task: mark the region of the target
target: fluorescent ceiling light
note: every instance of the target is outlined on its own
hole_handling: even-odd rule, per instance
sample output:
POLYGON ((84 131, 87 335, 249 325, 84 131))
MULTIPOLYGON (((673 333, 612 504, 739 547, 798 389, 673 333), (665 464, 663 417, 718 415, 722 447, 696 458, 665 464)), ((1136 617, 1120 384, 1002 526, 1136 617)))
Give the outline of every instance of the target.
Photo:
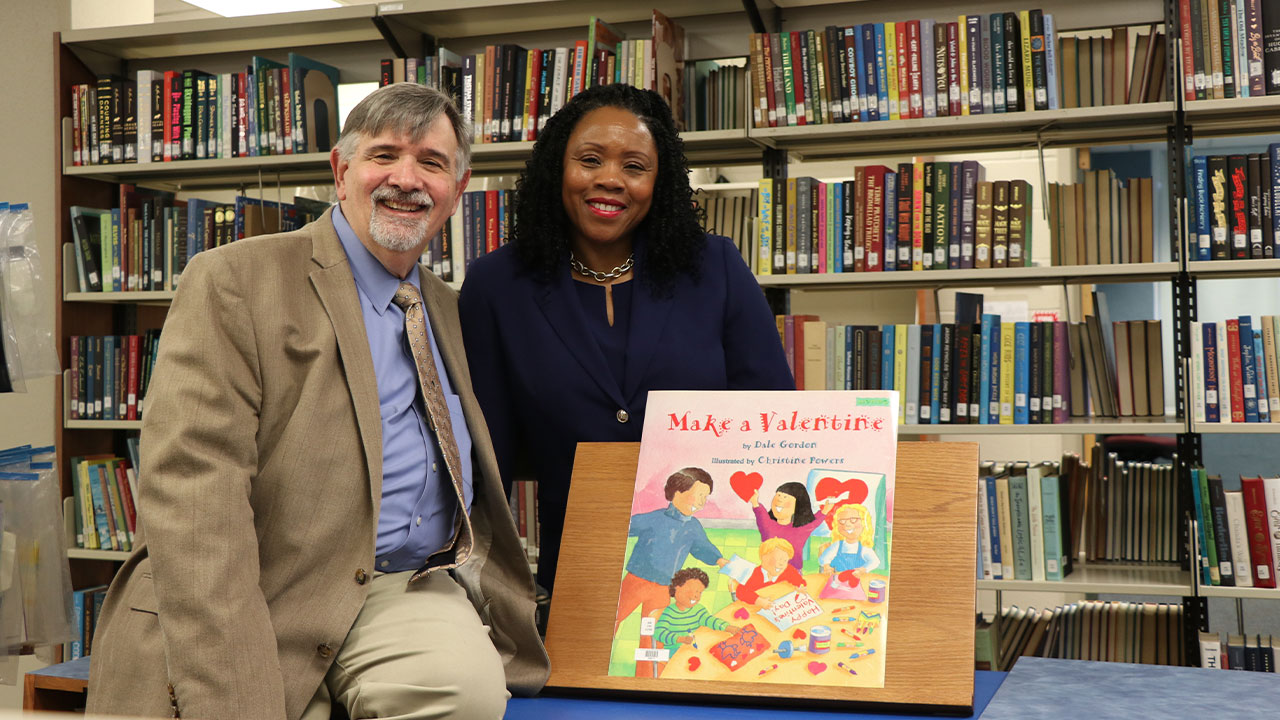
POLYGON ((335 0, 185 0, 190 4, 225 17, 232 17, 334 8, 342 6, 335 0))

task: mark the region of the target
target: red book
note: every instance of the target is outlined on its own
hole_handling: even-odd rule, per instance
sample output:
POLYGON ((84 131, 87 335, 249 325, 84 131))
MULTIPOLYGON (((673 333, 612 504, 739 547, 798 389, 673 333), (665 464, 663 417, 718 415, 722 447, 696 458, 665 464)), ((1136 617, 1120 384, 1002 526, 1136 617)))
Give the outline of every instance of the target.
POLYGON ((955 390, 953 422, 960 423, 970 423, 969 413, 970 379, 970 366, 972 351, 972 339, 971 327, 967 324, 957 324, 955 338, 954 372, 955 390))
POLYGON ((801 315, 788 316, 788 322, 794 325, 790 331, 793 337, 792 351, 794 358, 794 373, 797 390, 804 390, 805 384, 805 346, 804 325, 806 321, 816 321, 820 319, 817 315, 805 314, 801 315))
POLYGON ((909 60, 907 22, 897 22, 894 27, 895 33, 896 62, 898 78, 897 82, 899 101, 898 109, 900 118, 906 119, 911 117, 909 60))
POLYGON ((537 134, 537 120, 540 111, 541 85, 542 51, 534 48, 530 52, 532 65, 531 72, 531 87, 528 93, 528 115, 529 119, 524 129, 525 135, 524 139, 530 141, 536 140, 537 134))
POLYGON ((953 116, 961 116, 962 108, 960 93, 959 68, 959 53, 958 22, 947 23, 947 64, 948 86, 948 115, 953 116))
POLYGON ((127 356, 126 365, 128 374, 127 387, 127 420, 138 420, 137 403, 139 388, 139 368, 140 362, 139 341, 139 335, 128 335, 127 340, 127 356))
POLYGON ((235 119, 238 144, 238 156, 243 157, 249 156, 249 150, 246 85, 248 74, 244 72, 237 73, 235 119))
POLYGON ((882 164, 865 168, 865 205, 864 228, 865 270, 869 272, 878 272, 884 270, 884 240, 885 212, 884 201, 886 173, 891 170, 882 164))
MULTIPOLYGON (((806 42, 806 38, 802 37, 803 33, 796 31, 791 31, 790 36, 791 55, 793 70, 792 74, 793 78, 794 95, 797 106, 804 104, 805 73, 803 68, 801 44, 806 42)), ((797 112, 797 125, 807 125, 806 112, 797 112)), ((811 108, 805 107, 807 111, 812 112, 811 108)))
MULTIPOLYGON (((912 20, 906 24, 907 30, 909 81, 909 88, 910 118, 923 118, 922 70, 920 20, 912 20)), ((932 62, 931 58, 927 61, 932 62)))
POLYGON ((495 251, 499 247, 497 222, 498 218, 498 190, 486 190, 485 195, 485 247, 486 253, 495 251))
POLYGON ((1242 361, 1239 332, 1239 320, 1234 318, 1226 320, 1227 330, 1229 377, 1231 385, 1231 414, 1232 422, 1245 422, 1242 374, 1242 361))
POLYGON ((1265 499, 1264 483, 1261 477, 1242 477, 1241 483, 1245 514, 1245 521, 1248 537, 1248 544, 1254 587, 1276 588, 1275 565, 1268 530, 1267 509, 1265 499))
POLYGON ((164 71, 162 83, 163 89, 162 93, 163 109, 162 120, 163 132, 163 161, 169 161, 173 160, 173 145, 174 141, 173 128, 173 120, 174 116, 173 105, 174 98, 173 87, 176 71, 164 71))
POLYGON ((528 500, 527 493, 528 482, 521 481, 516 483, 517 495, 517 507, 518 535, 526 540, 526 548, 528 545, 528 531, 526 517, 526 512, 528 500))
POLYGON ((122 508, 128 531, 131 537, 136 531, 136 509, 128 481, 126 472, 125 461, 121 460, 112 464, 114 468, 117 488, 121 500, 122 508))
POLYGON ((1181 26, 1181 34, 1180 32, 1182 54, 1184 99, 1189 101, 1196 100, 1194 57, 1194 46, 1190 39, 1194 37, 1191 24, 1191 0, 1179 0, 1179 14, 1181 26))

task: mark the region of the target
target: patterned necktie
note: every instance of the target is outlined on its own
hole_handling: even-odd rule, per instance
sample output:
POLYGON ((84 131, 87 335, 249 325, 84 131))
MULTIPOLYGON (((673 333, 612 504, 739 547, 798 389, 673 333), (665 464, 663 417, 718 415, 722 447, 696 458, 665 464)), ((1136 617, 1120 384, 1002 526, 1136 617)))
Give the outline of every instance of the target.
MULTIPOLYGON (((394 303, 404 311, 406 335, 415 362, 420 387, 428 414, 428 425, 435 433, 447 471, 458 499, 460 509, 455 524, 455 532, 469 523, 466 517, 460 455, 452 427, 451 418, 428 337, 422 299, 418 289, 410 283, 402 282, 393 299, 394 303)), ((457 549, 455 560, 458 565, 464 562, 471 550, 470 531, 462 533, 462 542, 457 549)))

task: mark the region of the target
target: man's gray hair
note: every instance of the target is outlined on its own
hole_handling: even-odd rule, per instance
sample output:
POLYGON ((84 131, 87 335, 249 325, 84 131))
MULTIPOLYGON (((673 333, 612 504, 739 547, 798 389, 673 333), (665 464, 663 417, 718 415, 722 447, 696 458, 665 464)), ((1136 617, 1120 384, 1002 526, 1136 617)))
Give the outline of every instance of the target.
POLYGON ((419 142, 443 113, 452 125, 457 143, 456 161, 456 176, 459 181, 469 168, 471 131, 470 123, 459 111, 450 96, 430 86, 407 83, 397 83, 377 89, 361 100, 348 115, 335 147, 342 162, 349 162, 362 137, 375 137, 387 131, 406 134, 412 142, 419 142))

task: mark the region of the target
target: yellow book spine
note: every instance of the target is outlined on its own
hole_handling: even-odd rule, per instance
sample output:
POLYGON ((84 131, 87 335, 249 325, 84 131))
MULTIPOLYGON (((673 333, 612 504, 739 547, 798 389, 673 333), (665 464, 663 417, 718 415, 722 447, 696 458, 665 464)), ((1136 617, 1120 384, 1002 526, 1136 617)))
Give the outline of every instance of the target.
POLYGON ((899 96, 896 43, 895 22, 885 22, 884 26, 885 44, 885 59, 890 120, 897 120, 901 118, 899 110, 899 96))
POLYGON ((958 17, 958 64, 961 102, 961 115, 970 115, 969 96, 969 88, 970 80, 968 70, 967 19, 963 15, 958 17))
POLYGON ((1025 106, 1028 111, 1034 110, 1034 86, 1032 68, 1031 49, 1029 25, 1029 11, 1023 9, 1019 12, 1020 30, 1020 42, 1022 58, 1023 82, 1023 89, 1025 101, 1025 106))
POLYGON ((905 423, 906 415, 906 404, 905 400, 906 390, 907 368, 908 324, 896 324, 894 334, 894 390, 899 393, 899 424, 905 423))

